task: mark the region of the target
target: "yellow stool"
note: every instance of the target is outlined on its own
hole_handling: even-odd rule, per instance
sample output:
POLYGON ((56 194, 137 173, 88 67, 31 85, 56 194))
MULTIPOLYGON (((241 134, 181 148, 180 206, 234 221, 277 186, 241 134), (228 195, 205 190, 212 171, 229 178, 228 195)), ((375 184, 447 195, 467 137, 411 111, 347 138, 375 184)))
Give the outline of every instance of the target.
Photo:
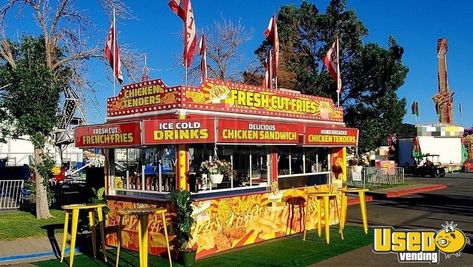
POLYGON ((349 193, 358 193, 359 199, 362 218, 363 225, 365 233, 366 234, 368 233, 368 229, 367 212, 366 206, 365 193, 369 191, 369 189, 361 188, 343 188, 345 189, 341 189, 342 195, 342 210, 341 227, 343 227, 344 228, 347 215, 347 204, 348 200, 347 195, 349 193))
MULTIPOLYGON (((323 200, 325 219, 325 223, 324 228, 325 226, 326 243, 329 244, 330 240, 330 207, 330 198, 335 198, 335 201, 338 217, 341 224, 339 208, 338 210, 337 197, 341 195, 339 193, 321 192, 312 192, 306 194, 310 197, 311 196, 315 198, 317 211, 317 226, 318 236, 321 237, 321 212, 322 200, 323 200)), ((343 229, 340 223, 340 229, 339 233, 340 233, 342 239, 344 239, 343 233, 343 229)), ((305 227, 303 237, 304 242, 306 238, 307 227, 305 227)), ((307 215, 305 215, 304 221, 304 225, 306 225, 307 215)))
POLYGON ((116 264, 117 267, 119 262, 121 243, 121 232, 123 225, 123 220, 124 216, 131 215, 136 215, 138 218, 138 227, 139 249, 140 267, 147 267, 148 265, 148 216, 152 214, 161 214, 162 218, 164 231, 166 242, 169 261, 170 266, 172 267, 172 263, 167 229, 165 213, 168 211, 164 208, 137 208, 135 209, 128 209, 122 210, 117 212, 120 217, 119 222, 119 227, 117 235, 118 243, 117 247, 116 264))
POLYGON ((88 210, 89 223, 89 227, 91 232, 91 237, 94 257, 96 257, 96 237, 95 214, 95 210, 97 210, 98 217, 98 221, 100 228, 102 245, 103 249, 104 259, 106 263, 107 261, 105 245, 105 239, 104 224, 102 208, 106 206, 105 204, 100 204, 89 203, 85 204, 77 204, 65 205, 61 207, 67 212, 65 213, 64 230, 60 261, 63 262, 65 252, 68 229, 69 218, 72 213, 71 232, 70 257, 69 266, 73 266, 75 247, 77 232, 79 212, 81 210, 88 210))

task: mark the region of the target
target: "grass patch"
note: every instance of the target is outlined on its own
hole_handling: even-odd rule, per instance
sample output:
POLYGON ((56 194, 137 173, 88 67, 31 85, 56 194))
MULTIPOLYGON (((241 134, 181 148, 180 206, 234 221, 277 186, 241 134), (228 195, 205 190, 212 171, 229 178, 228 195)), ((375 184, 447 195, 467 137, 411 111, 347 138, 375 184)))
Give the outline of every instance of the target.
MULTIPOLYGON (((265 242, 249 246, 203 259, 197 261, 196 266, 286 266, 306 266, 341 254, 372 243, 373 237, 372 232, 366 235, 361 227, 347 226, 344 231, 345 239, 341 240, 336 227, 332 227, 330 244, 326 244, 324 235, 320 238, 316 236, 315 231, 309 231, 306 241, 302 241, 301 235, 297 235, 265 242)), ((103 262, 103 257, 97 256, 97 260, 88 255, 77 255, 73 261, 76 266, 115 266, 115 250, 109 250, 109 263, 103 262)), ((121 253, 120 266, 139 266, 139 259, 137 253, 129 251, 124 251, 121 253)), ((162 257, 149 256, 149 266, 167 266, 167 259, 162 257)), ((44 267, 65 266, 56 259, 35 263, 38 266, 44 267)), ((173 266, 183 266, 177 263, 173 263, 173 266)))
POLYGON ((370 186, 366 187, 369 188, 371 190, 375 190, 384 189, 393 188, 401 186, 412 185, 419 184, 418 182, 410 180, 406 180, 402 183, 396 184, 381 184, 378 186, 370 186))
MULTIPOLYGON (((13 211, 7 211, 0 213, 0 240, 12 240, 20 238, 39 237, 47 237, 47 231, 46 227, 49 225, 62 224, 64 223, 64 216, 65 212, 63 210, 59 210, 51 209, 50 212, 54 217, 49 219, 41 220, 36 219, 35 215, 30 212, 17 210, 13 211)), ((62 231, 62 228, 59 230, 62 231)))
POLYGON ((338 232, 338 228, 331 227, 330 244, 326 244, 324 234, 320 239, 315 233, 315 231, 309 231, 305 243, 300 235, 293 236, 286 238, 268 242, 260 245, 255 245, 239 250, 204 259, 198 262, 198 266, 306 266, 324 260, 372 243, 373 238, 372 234, 365 235, 361 227, 347 226, 344 232, 345 239, 342 241, 338 232))

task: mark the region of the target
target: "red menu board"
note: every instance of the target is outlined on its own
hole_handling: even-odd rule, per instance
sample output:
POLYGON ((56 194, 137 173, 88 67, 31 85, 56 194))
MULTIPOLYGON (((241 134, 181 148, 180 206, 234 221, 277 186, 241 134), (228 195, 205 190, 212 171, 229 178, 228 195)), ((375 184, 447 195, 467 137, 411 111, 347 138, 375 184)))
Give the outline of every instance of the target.
POLYGON ((99 148, 116 147, 137 146, 141 145, 140 124, 139 122, 132 122, 134 123, 110 124, 93 125, 87 126, 82 126, 75 128, 75 146, 82 148, 99 148))
POLYGON ((169 119, 171 120, 154 120, 144 121, 143 132, 144 130, 144 145, 157 144, 161 144, 206 143, 210 143, 215 141, 214 119, 197 119, 175 120, 169 119))
POLYGON ((283 123, 264 121, 229 120, 225 119, 220 119, 218 123, 218 138, 217 142, 222 143, 266 143, 289 144, 297 144, 299 139, 299 134, 302 134, 303 127, 296 124, 283 123))
POLYGON ((358 129, 352 128, 333 128, 311 127, 306 127, 306 133, 304 139, 304 145, 327 145, 334 146, 332 145, 349 146, 356 146, 358 142, 358 129))

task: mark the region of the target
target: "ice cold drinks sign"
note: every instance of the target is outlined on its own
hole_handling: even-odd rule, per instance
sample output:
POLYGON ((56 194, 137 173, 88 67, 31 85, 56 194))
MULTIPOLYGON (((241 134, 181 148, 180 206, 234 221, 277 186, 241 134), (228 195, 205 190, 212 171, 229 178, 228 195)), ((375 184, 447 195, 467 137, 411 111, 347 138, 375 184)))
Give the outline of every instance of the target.
POLYGON ((214 119, 191 120, 187 119, 188 120, 158 120, 144 121, 144 145, 150 144, 191 143, 207 143, 214 142, 214 119))

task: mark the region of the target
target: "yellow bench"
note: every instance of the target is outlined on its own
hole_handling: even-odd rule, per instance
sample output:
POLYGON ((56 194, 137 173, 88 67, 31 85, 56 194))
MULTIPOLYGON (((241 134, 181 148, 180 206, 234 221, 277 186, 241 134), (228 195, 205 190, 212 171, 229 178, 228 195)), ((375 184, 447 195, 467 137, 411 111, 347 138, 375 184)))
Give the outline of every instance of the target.
POLYGON ((341 222, 341 227, 344 228, 347 215, 347 204, 348 200, 347 194, 350 193, 358 193, 361 212, 363 225, 365 233, 366 234, 368 233, 368 229, 367 212, 366 206, 365 193, 369 191, 369 189, 359 188, 343 188, 345 189, 341 189, 342 195, 342 215, 340 220, 341 222))
MULTIPOLYGON (((341 194, 337 192, 334 193, 330 192, 311 192, 307 193, 308 197, 314 197, 315 199, 317 211, 317 228, 318 236, 321 237, 321 220, 322 202, 323 200, 325 225, 324 224, 325 229, 326 243, 329 244, 330 242, 330 199, 335 197, 335 202, 337 211, 337 215, 338 215, 340 219, 340 213, 337 202, 337 198, 341 194)), ((305 227, 303 235, 303 242, 306 238, 307 227, 305 227)), ((340 224, 340 229, 339 233, 340 233, 342 240, 343 238, 343 229, 340 224)), ((307 213, 306 211, 304 221, 304 225, 307 225, 307 213)), ((342 221, 339 219, 340 222, 342 221)))
POLYGON ((89 223, 89 227, 91 232, 91 237, 94 257, 96 257, 96 236, 95 211, 97 209, 98 221, 100 228, 102 244, 103 251, 104 257, 105 262, 107 262, 106 252, 104 227, 103 212, 102 208, 107 205, 104 204, 85 203, 87 204, 74 204, 61 206, 65 211, 64 231, 62 245, 60 262, 63 262, 65 251, 68 231, 69 217, 72 216, 71 229, 70 256, 69 265, 71 267, 73 266, 74 255, 75 251, 75 246, 77 234, 78 220, 80 210, 88 210, 89 223))
POLYGON ((165 213, 168 211, 164 208, 136 208, 134 209, 128 209, 122 210, 117 212, 120 217, 119 222, 119 226, 117 236, 118 242, 117 249, 116 262, 116 266, 118 267, 120 254, 121 242, 121 232, 123 225, 123 220, 124 216, 138 216, 138 234, 140 266, 143 267, 147 267, 148 265, 148 216, 152 214, 161 214, 168 255, 169 261, 169 265, 172 267, 172 263, 167 229, 165 213))

